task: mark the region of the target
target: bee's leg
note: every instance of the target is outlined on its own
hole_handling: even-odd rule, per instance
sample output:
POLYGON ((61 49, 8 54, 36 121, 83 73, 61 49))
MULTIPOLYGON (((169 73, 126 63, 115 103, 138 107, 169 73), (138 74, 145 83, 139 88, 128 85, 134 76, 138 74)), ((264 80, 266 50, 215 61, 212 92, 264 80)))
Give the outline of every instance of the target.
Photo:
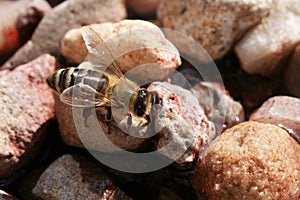
POLYGON ((107 112, 105 122, 108 127, 110 123, 112 118, 111 107, 107 107, 107 112))
POLYGON ((132 123, 132 116, 129 112, 127 115, 128 115, 127 122, 128 126, 131 127, 132 123))
POLYGON ((85 127, 89 127, 88 126, 87 120, 92 113, 92 110, 94 109, 90 108, 85 108, 82 113, 83 117, 84 117, 84 121, 85 127))

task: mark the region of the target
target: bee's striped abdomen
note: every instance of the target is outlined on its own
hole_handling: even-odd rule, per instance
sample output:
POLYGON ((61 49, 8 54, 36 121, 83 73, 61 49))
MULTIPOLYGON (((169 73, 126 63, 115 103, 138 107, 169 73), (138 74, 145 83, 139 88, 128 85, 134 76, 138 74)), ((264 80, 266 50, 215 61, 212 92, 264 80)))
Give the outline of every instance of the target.
POLYGON ((79 69, 74 67, 70 67, 70 68, 59 69, 59 70, 55 72, 52 76, 47 79, 49 86, 59 93, 61 93, 66 89, 73 86, 74 84, 83 83, 84 85, 88 85, 97 91, 102 94, 105 94, 107 87, 108 81, 109 81, 107 76, 103 73, 95 70, 87 69, 79 69))

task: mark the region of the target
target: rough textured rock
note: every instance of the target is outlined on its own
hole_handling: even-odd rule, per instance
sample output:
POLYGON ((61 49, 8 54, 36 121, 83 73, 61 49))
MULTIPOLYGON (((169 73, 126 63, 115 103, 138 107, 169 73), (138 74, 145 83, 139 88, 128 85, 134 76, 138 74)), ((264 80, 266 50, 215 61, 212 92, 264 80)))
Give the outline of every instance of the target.
POLYGON ((300 40, 300 28, 298 24, 300 19, 300 7, 295 5, 299 4, 299 0, 293 0, 281 1, 275 0, 269 16, 259 25, 247 33, 239 43, 235 46, 235 51, 239 58, 242 68, 247 72, 253 74, 258 73, 267 76, 279 75, 285 64, 287 58, 291 53, 295 47, 295 46, 300 40))
POLYGON ((130 10, 142 17, 146 18, 148 17, 152 17, 155 15, 157 7, 160 2, 160 0, 142 0, 144 1, 136 0, 126 0, 126 3, 129 9, 130 10))
POLYGON ((59 48, 60 42, 64 34, 70 29, 81 26, 86 24, 106 22, 110 21, 115 22, 120 20, 126 17, 125 5, 119 0, 114 0, 110 1, 104 0, 68 0, 55 7, 40 23, 33 35, 30 41, 29 41, 12 56, 3 66, 3 68, 13 68, 18 65, 25 63, 43 53, 49 53, 56 56, 60 55, 60 50, 59 48))
MULTIPOLYGON (((179 66, 181 62, 178 51, 173 44, 169 42, 159 28, 150 22, 139 20, 123 20, 118 23, 111 23, 95 24, 91 26, 101 37, 104 41, 105 45, 102 43, 98 44, 110 51, 105 51, 104 55, 99 54, 96 58, 98 62, 108 65, 116 58, 120 69, 123 73, 130 71, 127 75, 131 77, 145 81, 162 80, 179 66)), ((77 64, 81 63, 87 56, 87 49, 83 40, 80 29, 71 29, 63 38, 61 45, 61 51, 64 56, 69 62, 77 64)))
POLYGON ((229 128, 245 120, 244 112, 243 108, 241 104, 233 100, 229 93, 224 86, 218 83, 208 82, 202 82, 197 84, 193 87, 191 91, 195 96, 198 99, 199 103, 203 108, 208 119, 214 123, 216 130, 217 135, 221 133, 224 128, 229 128))
POLYGON ((174 161, 181 167, 185 167, 185 165, 192 163, 197 157, 199 151, 210 139, 208 134, 209 126, 209 122, 203 110, 198 103, 197 99, 193 96, 191 92, 182 88, 181 87, 164 82, 154 82, 148 87, 148 91, 156 93, 162 106, 154 111, 156 119, 155 120, 155 130, 157 131, 156 148, 158 149, 166 147, 158 152, 164 156, 174 161))
POLYGON ((200 199, 228 200, 238 199, 281 199, 298 200, 300 196, 300 145, 292 139, 287 132, 277 126, 255 122, 245 122, 226 130, 223 134, 216 138, 204 152, 196 165, 193 177, 193 183, 200 199))
POLYGON ((51 164, 45 171, 41 176, 34 188, 32 192, 37 198, 42 199, 107 199, 111 200, 120 199, 131 199, 113 183, 111 179, 100 169, 98 164, 87 158, 83 156, 75 155, 64 155, 51 164))
POLYGON ((12 174, 23 165, 29 162, 32 157, 37 153, 38 147, 41 143, 47 132, 47 128, 54 117, 54 100, 51 89, 48 86, 45 80, 55 69, 55 59, 48 55, 43 55, 35 60, 19 67, 12 71, 0 77, 0 111, 1 109, 0 118, 1 123, 0 127, 0 179, 7 177, 12 174))
MULTIPOLYGON (((247 30, 260 22, 262 18, 268 14, 271 6, 270 0, 244 0, 240 1, 234 0, 221 0, 217 1, 213 0, 203 0, 187 1, 177 0, 173 1, 163 0, 159 5, 157 11, 157 17, 162 23, 163 27, 176 30, 191 37, 205 49, 214 60, 222 58, 225 54, 229 52, 237 40, 240 39, 247 30)), ((193 48, 186 47, 185 51, 191 54, 193 48)), ((206 62, 208 60, 202 60, 206 62)))
POLYGON ((277 125, 283 128, 284 128, 300 142, 300 112, 299 114, 300 108, 300 99, 298 98, 291 97, 287 96, 277 96, 269 99, 257 110, 250 116, 250 120, 265 123, 269 123, 277 125))
POLYGON ((290 93, 291 94, 300 98, 300 78, 299 80, 300 74, 300 45, 298 45, 293 54, 286 69, 285 74, 285 84, 287 88, 290 93))
POLYGON ((1 190, 0 191, 0 199, 3 200, 16 200, 18 199, 9 194, 1 190))
POLYGON ((10 52, 14 50, 22 44, 29 39, 34 29, 42 17, 52 9, 47 2, 43 0, 37 0, 33 1, 27 0, 15 2, 11 1, 1 1, 1 6, 0 11, 1 9, 0 32, 0 55, 10 52))

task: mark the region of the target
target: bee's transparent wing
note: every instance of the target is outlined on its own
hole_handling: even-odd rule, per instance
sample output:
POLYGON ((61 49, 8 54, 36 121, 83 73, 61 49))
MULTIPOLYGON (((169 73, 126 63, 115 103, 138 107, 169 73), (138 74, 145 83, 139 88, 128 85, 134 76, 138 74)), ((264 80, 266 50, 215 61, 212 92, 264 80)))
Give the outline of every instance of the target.
POLYGON ((71 106, 78 107, 87 107, 110 106, 110 100, 103 95, 96 91, 95 89, 88 85, 82 83, 78 83, 73 86, 66 89, 61 93, 60 98, 61 101, 71 106))
POLYGON ((90 26, 85 26, 81 28, 82 35, 89 53, 87 59, 89 62, 93 63, 93 67, 98 68, 102 68, 97 70, 108 70, 116 75, 121 78, 123 75, 119 68, 118 64, 111 52, 99 34, 90 26))

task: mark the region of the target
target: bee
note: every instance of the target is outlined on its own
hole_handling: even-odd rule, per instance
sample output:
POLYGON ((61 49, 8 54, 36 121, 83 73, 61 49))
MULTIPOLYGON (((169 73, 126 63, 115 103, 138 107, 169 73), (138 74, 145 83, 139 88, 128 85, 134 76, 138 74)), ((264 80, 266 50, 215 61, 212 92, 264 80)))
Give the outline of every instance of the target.
POLYGON ((124 111, 126 112, 118 112, 127 116, 127 125, 130 126, 134 124, 138 126, 147 126, 151 121, 150 112, 154 99, 154 94, 150 93, 144 88, 139 87, 136 83, 124 77, 110 51, 105 44, 100 35, 95 32, 90 26, 81 27, 82 34, 88 50, 90 59, 82 63, 77 67, 72 67, 60 69, 47 79, 47 82, 50 87, 59 94, 60 99, 62 102, 74 107, 107 107, 109 108, 113 106, 124 111), (101 57, 101 62, 96 61, 101 57))

